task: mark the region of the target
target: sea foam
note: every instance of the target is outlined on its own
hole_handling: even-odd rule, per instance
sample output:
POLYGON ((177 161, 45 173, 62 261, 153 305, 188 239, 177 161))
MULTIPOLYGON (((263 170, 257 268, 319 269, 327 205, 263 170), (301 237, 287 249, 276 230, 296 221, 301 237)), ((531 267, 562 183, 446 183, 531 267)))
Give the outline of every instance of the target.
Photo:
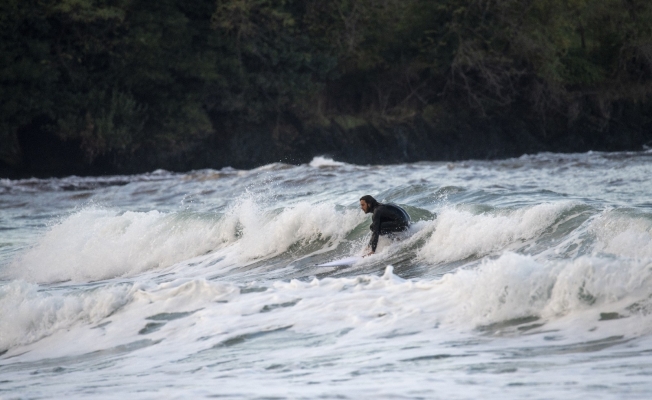
POLYGON ((518 209, 496 209, 490 212, 477 213, 462 209, 448 208, 441 211, 434 223, 434 231, 423 247, 419 250, 420 257, 429 262, 439 263, 465 259, 472 256, 479 257, 504 249, 513 244, 534 238, 554 223, 561 214, 575 206, 574 202, 560 202, 556 203, 546 203, 518 209))
POLYGON ((597 240, 595 250, 615 255, 640 259, 648 259, 652 258, 652 217, 649 213, 634 212, 631 210, 607 210, 593 221, 589 230, 594 234, 597 240))
POLYGON ((346 163, 335 161, 331 158, 322 156, 317 156, 313 158, 309 164, 310 166, 315 168, 326 167, 337 167, 347 165, 346 163))
POLYGON ((332 204, 311 204, 307 202, 301 202, 281 210, 264 210, 260 203, 252 197, 243 197, 232 205, 221 222, 220 239, 233 244, 233 248, 229 251, 240 261, 246 261, 271 257, 286 251, 294 244, 298 243, 307 244, 315 240, 324 240, 326 249, 331 248, 341 241, 351 231, 364 220, 364 215, 357 210, 347 209, 338 211, 332 204))
POLYGON ((196 215, 183 213, 139 212, 120 213, 110 210, 90 208, 77 212, 51 228, 35 245, 13 261, 6 274, 13 279, 22 279, 32 282, 57 282, 70 280, 82 282, 134 275, 149 270, 166 267, 220 249, 240 263, 274 256, 286 251, 295 243, 307 244, 315 240, 325 240, 327 248, 335 246, 365 218, 358 210, 337 210, 333 205, 301 203, 279 210, 267 210, 251 196, 238 199, 223 215, 196 215))
MULTIPOLYGON (((506 253, 495 260, 485 260, 478 268, 461 270, 443 277, 438 297, 450 305, 446 318, 449 323, 471 327, 529 317, 552 320, 588 312, 595 323, 601 313, 617 313, 624 318, 631 315, 646 316, 652 312, 652 302, 648 301, 651 294, 652 273, 646 263, 635 263, 624 267, 618 262, 586 256, 580 257, 574 261, 538 262, 531 257, 512 253, 506 253)), ((639 330, 652 331, 652 319, 646 318, 639 330)))
POLYGON ((0 325, 0 351, 19 345, 31 343, 60 330, 66 329, 77 323, 91 324, 101 320, 126 304, 129 300, 132 289, 131 285, 116 285, 94 290, 89 290, 73 294, 55 293, 51 294, 40 291, 38 286, 21 281, 14 281, 0 287, 0 321, 7 322, 0 325))
POLYGON ((104 279, 135 274, 149 269, 168 266, 214 249, 220 243, 219 226, 213 219, 206 220, 183 214, 167 214, 155 211, 147 212, 129 212, 121 213, 110 210, 92 208, 80 211, 66 218, 60 223, 52 227, 32 248, 12 262, 8 272, 9 276, 34 282, 53 282, 70 280, 79 282, 104 279))

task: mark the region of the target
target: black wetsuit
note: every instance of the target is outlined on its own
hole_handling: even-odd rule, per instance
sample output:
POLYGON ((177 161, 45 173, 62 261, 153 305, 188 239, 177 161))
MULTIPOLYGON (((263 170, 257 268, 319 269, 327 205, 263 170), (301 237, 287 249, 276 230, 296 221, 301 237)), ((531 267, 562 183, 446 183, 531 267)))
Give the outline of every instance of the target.
POLYGON ((374 253, 378 243, 379 235, 383 235, 394 232, 399 232, 407 230, 409 226, 410 218, 406 211, 394 204, 385 204, 379 203, 373 210, 372 222, 370 229, 372 232, 372 237, 369 243, 369 245, 374 253))

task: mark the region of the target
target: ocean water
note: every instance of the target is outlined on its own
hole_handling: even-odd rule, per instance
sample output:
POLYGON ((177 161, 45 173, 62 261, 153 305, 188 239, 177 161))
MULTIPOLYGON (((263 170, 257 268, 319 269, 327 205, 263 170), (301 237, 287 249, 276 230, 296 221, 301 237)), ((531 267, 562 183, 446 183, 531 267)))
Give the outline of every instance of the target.
POLYGON ((185 173, 158 171, 143 175, 82 178, 0 180, 0 399, 41 398, 412 399, 530 398, 535 399, 648 399, 652 392, 652 151, 629 153, 544 154, 499 161, 434 162, 381 166, 356 166, 319 157, 305 165, 274 164, 251 170, 204 170, 185 173), (317 267, 322 263, 363 253, 370 236, 370 217, 359 210, 358 199, 365 194, 404 206, 414 220, 409 233, 398 240, 381 239, 377 253, 349 267, 317 267))

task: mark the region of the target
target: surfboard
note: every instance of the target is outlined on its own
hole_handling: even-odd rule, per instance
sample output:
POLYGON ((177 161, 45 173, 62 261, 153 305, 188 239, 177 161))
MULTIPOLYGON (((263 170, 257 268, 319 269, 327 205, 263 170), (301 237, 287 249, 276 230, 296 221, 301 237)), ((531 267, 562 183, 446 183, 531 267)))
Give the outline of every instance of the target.
POLYGON ((315 266, 322 267, 346 266, 352 265, 361 260, 363 258, 359 256, 351 256, 353 257, 349 257, 333 261, 327 263, 321 264, 315 266))

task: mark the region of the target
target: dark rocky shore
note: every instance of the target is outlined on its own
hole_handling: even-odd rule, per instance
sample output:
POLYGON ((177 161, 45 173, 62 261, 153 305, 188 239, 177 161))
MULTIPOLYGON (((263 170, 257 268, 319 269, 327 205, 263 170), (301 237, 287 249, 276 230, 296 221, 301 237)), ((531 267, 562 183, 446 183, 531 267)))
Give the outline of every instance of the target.
POLYGON ((222 126, 213 134, 180 149, 166 150, 142 148, 129 154, 105 154, 88 163, 77 140, 63 141, 45 131, 22 131, 18 138, 22 160, 16 166, 0 165, 0 177, 9 178, 127 174, 141 173, 161 169, 179 172, 207 168, 219 169, 228 166, 240 169, 248 169, 275 162, 294 164, 308 163, 315 156, 326 155, 338 161, 356 164, 386 164, 423 161, 452 161, 470 159, 500 159, 541 152, 630 151, 642 150, 652 143, 652 128, 645 118, 622 119, 598 133, 595 128, 580 122, 570 127, 561 127, 551 132, 542 131, 535 125, 513 118, 486 118, 455 116, 431 119, 418 115, 399 122, 377 122, 349 116, 335 117, 319 125, 307 125, 298 120, 276 124, 251 126, 222 126))

